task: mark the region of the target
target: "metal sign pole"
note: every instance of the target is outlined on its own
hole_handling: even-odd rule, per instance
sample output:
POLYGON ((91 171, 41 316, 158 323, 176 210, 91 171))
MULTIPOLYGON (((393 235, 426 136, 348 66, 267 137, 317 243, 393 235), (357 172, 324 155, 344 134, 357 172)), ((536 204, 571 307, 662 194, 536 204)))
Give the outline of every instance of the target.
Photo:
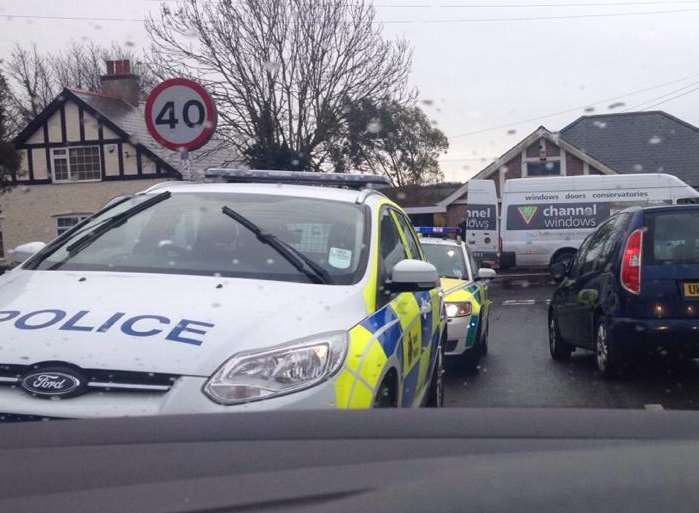
POLYGON ((181 169, 182 179, 185 181, 192 181, 191 166, 191 162, 189 156, 189 151, 185 149, 180 152, 181 162, 181 169))

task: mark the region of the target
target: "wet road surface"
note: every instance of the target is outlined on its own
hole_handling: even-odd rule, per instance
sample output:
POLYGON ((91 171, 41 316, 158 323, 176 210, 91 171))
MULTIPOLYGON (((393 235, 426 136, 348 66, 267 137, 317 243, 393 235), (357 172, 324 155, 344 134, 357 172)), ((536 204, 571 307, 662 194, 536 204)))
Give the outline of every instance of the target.
POLYGON ((548 300, 553 293, 554 285, 546 275, 520 275, 500 277, 492 282, 489 289, 493 306, 491 312, 489 340, 489 353, 475 374, 466 373, 455 359, 448 359, 446 377, 446 407, 583 407, 608 408, 686 409, 699 408, 699 368, 694 361, 681 365, 672 365, 654 360, 637 362, 619 378, 608 380, 601 377, 596 370, 593 353, 577 349, 568 363, 553 362, 548 352, 547 329, 548 300))

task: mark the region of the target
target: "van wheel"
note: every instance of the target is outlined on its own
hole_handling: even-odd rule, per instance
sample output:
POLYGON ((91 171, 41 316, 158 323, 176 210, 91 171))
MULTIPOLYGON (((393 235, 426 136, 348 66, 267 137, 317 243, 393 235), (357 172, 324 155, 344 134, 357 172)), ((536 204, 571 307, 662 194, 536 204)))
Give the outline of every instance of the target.
POLYGON ((558 325, 554 314, 550 311, 549 316, 549 330, 548 330, 550 354, 553 360, 558 361, 568 361, 574 349, 575 348, 561 339, 558 325))
POLYGON ((482 337, 481 348, 481 357, 485 357, 488 353, 488 342, 489 324, 489 320, 486 324, 482 337))
POLYGON ((576 254, 576 250, 572 249, 563 249, 554 254, 551 260, 549 268, 551 269, 554 265, 560 263, 564 263, 568 267, 574 258, 576 254))
POLYGON ((618 376, 621 366, 621 358, 618 350, 614 345, 609 335, 606 319, 601 318, 597 325, 595 345, 596 361, 598 370, 604 378, 610 378, 618 376))

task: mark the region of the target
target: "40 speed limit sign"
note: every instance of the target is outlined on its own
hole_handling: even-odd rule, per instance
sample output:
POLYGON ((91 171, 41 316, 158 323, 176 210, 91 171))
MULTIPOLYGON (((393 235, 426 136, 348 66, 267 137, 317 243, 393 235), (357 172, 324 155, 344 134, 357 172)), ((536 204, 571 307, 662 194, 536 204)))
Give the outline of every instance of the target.
POLYGON ((147 127, 151 136, 163 146, 169 149, 182 152, 195 150, 206 144, 216 130, 217 115, 214 103, 211 97, 202 86, 190 80, 181 78, 176 78, 162 82, 154 88, 148 97, 145 110, 145 116, 147 127))

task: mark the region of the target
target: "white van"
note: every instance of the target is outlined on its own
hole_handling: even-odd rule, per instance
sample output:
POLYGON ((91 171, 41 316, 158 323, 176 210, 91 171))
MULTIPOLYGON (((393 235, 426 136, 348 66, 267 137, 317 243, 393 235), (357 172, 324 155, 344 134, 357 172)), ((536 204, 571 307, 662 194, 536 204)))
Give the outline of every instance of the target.
POLYGON ((467 185, 467 194, 463 220, 459 225, 462 237, 468 248, 469 253, 477 260, 486 264, 496 264, 498 257, 498 238, 499 234, 498 227, 498 204, 495 183, 491 180, 470 180, 467 185))
POLYGON ((602 222, 611 215, 630 206, 685 203, 695 203, 699 197, 697 191, 676 177, 668 174, 625 174, 511 179, 505 182, 500 213, 500 232, 501 242, 500 267, 520 266, 525 267, 546 267, 556 262, 571 258, 584 238, 602 222))

